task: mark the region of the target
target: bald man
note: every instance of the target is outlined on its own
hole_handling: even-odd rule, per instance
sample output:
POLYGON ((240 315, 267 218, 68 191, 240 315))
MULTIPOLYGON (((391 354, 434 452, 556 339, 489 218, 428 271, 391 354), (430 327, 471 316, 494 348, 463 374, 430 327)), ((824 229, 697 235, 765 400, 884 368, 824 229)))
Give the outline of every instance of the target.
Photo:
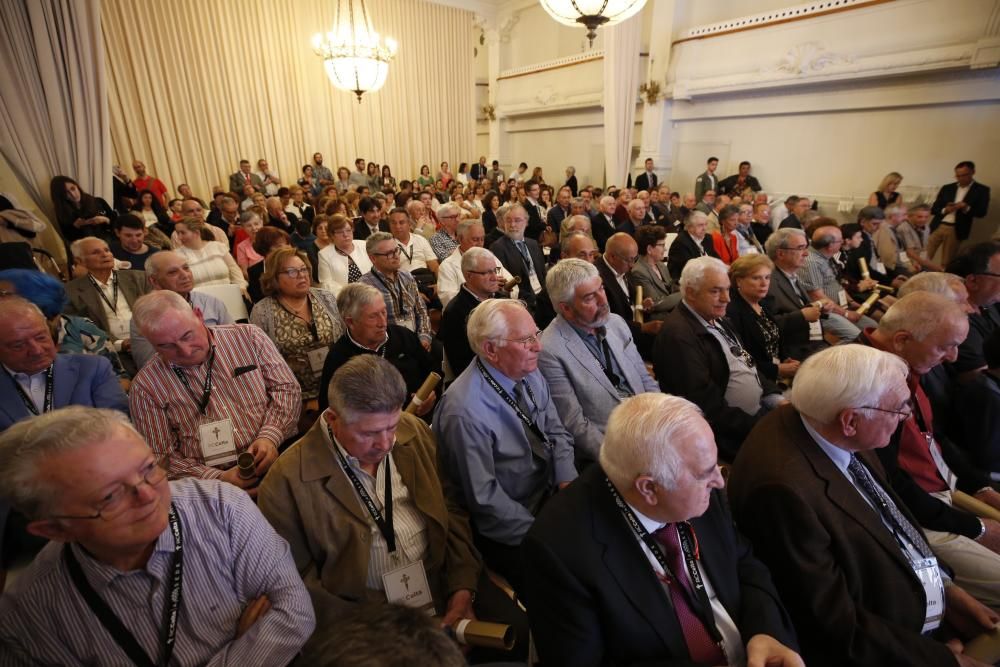
POLYGON ((619 231, 608 239, 605 251, 595 263, 602 280, 611 312, 620 316, 628 323, 634 339, 643 358, 648 358, 652 346, 653 338, 658 332, 662 323, 658 321, 652 321, 641 324, 635 322, 634 314, 633 291, 630 280, 630 271, 638 259, 638 247, 636 241, 628 234, 619 231))

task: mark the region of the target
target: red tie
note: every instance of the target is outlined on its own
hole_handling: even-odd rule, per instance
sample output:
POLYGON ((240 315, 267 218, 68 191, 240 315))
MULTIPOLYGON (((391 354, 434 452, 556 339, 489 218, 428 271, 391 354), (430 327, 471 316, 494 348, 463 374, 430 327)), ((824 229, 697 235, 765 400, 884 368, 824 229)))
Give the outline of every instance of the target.
POLYGON ((667 586, 674 609, 679 622, 692 660, 698 664, 714 666, 727 664, 727 660, 721 649, 713 640, 701 618, 695 613, 689 601, 689 595, 693 597, 693 593, 679 541, 676 524, 668 524, 656 532, 654 536, 663 548, 666 559, 676 577, 671 577, 667 586))

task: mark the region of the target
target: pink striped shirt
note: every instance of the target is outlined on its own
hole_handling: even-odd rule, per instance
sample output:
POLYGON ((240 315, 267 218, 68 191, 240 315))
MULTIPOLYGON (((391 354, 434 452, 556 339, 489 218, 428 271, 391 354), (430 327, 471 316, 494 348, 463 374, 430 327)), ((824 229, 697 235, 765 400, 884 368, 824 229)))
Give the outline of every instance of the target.
MULTIPOLYGON (((227 418, 232 421, 237 452, 244 451, 256 439, 265 438, 278 445, 295 434, 301 407, 301 389, 296 379, 273 343, 261 329, 248 323, 208 327, 215 346, 211 397, 204 416, 200 414, 196 400, 181 382, 170 365, 157 354, 136 375, 129 393, 130 411, 135 426, 158 455, 171 454, 169 473, 172 479, 190 476, 205 478, 218 478, 223 471, 205 465, 199 439, 199 424, 227 418), (235 369, 246 369, 239 376, 234 378, 235 369)), ((186 376, 194 394, 200 395, 205 379, 206 369, 202 365, 188 368, 179 367, 186 376)))

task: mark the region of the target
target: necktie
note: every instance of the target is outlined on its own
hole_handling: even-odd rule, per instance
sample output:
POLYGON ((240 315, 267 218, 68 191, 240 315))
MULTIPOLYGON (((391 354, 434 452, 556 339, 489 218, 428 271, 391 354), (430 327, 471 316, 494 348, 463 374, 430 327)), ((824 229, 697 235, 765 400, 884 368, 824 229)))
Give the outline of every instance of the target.
MULTIPOLYGON (((515 401, 521 410, 530 420, 534 421, 534 407, 526 393, 524 379, 515 383, 514 388, 514 395, 515 401)), ((533 454, 543 461, 548 461, 548 457, 544 444, 536 434, 533 429, 522 423, 523 429, 528 441, 533 454)))
POLYGON ((526 267, 530 274, 534 272, 533 264, 528 250, 524 241, 516 241, 515 244, 523 259, 526 267))
POLYGON ((656 539, 663 548, 665 556, 672 571, 677 576, 671 577, 667 585, 668 591, 685 639, 691 659, 699 664, 712 666, 726 664, 727 660, 722 650, 713 640, 701 618, 695 613, 689 601, 694 595, 688 576, 675 524, 668 524, 653 534, 656 539))
POLYGON ((925 559, 933 556, 930 548, 922 535, 899 510, 893 501, 878 488, 868 471, 857 457, 853 454, 847 470, 856 484, 860 488, 882 518, 896 531, 902 532, 910 543, 925 559))

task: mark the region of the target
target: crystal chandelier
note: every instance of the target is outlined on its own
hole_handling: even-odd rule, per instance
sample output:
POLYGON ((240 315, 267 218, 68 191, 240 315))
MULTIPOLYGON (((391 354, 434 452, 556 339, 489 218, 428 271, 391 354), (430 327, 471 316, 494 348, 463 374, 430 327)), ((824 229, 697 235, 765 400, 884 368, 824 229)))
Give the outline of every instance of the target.
POLYGON ((381 38, 373 29, 363 0, 338 0, 333 29, 324 35, 319 33, 313 36, 312 45, 315 53, 323 59, 326 72, 335 87, 355 93, 360 104, 362 94, 379 90, 384 84, 387 76, 389 63, 397 53, 397 42, 387 37, 383 46, 381 38))
POLYGON ((613 25, 629 18, 640 11, 647 0, 540 0, 540 4, 551 17, 562 24, 573 27, 581 25, 587 28, 587 36, 592 47, 596 33, 596 29, 602 25, 613 25))

